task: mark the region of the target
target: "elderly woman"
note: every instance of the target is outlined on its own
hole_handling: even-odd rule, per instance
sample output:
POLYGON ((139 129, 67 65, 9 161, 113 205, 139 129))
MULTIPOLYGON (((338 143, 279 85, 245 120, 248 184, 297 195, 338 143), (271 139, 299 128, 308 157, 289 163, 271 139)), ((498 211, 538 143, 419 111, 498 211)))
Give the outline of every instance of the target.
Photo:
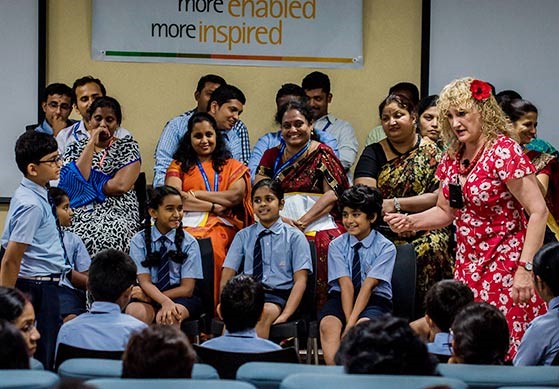
POLYGON ((266 177, 279 181, 286 195, 286 204, 289 203, 291 195, 295 192, 303 192, 307 206, 304 212, 296 219, 283 217, 284 221, 306 232, 308 239, 315 242, 317 251, 317 304, 320 309, 326 300, 328 285, 328 246, 331 241, 345 231, 341 223, 341 214, 335 205, 338 198, 349 185, 343 167, 331 148, 311 138, 312 128, 312 114, 307 104, 297 101, 291 101, 281 107, 276 116, 276 121, 281 124, 282 142, 276 147, 270 148, 264 153, 256 173, 255 183, 266 177), (330 220, 317 227, 317 223, 326 218, 330 220), (316 201, 311 204, 306 201, 313 197, 316 201))
POLYGON ((521 146, 523 146, 526 154, 533 164, 536 170, 536 176, 539 182, 541 191, 545 198, 550 213, 547 220, 546 242, 559 240, 559 205, 557 202, 559 198, 559 165, 557 157, 549 153, 533 150, 526 149, 526 147, 532 140, 536 138, 538 115, 538 111, 536 107, 528 101, 520 99, 513 100, 504 102, 501 106, 503 110, 513 123, 513 131, 521 146))
POLYGON ((64 165, 61 171, 59 186, 67 192, 70 199, 70 206, 74 209, 73 223, 70 229, 82 239, 90 255, 93 256, 102 250, 110 248, 128 252, 130 239, 139 229, 139 214, 137 197, 133 188, 140 171, 141 158, 137 142, 130 137, 118 138, 114 136, 122 120, 122 113, 120 105, 116 99, 107 96, 96 99, 89 108, 91 134, 90 138, 74 142, 66 148, 63 158, 64 165))
POLYGON ((189 119, 187 131, 181 140, 166 174, 165 184, 176 188, 182 195, 185 214, 183 224, 187 231, 197 238, 211 238, 214 256, 214 301, 216 305, 219 301, 219 289, 222 267, 227 251, 237 231, 253 223, 253 213, 250 198, 250 172, 244 164, 232 158, 231 154, 228 150, 222 135, 218 132, 215 118, 204 112, 197 112, 189 119))
MULTIPOLYGON (((417 118, 413 104, 405 97, 397 95, 390 95, 379 105, 379 113, 382 125, 387 137, 379 142, 366 146, 355 169, 355 183, 378 188, 384 199, 383 212, 417 213, 425 210, 436 204, 437 179, 435 177, 435 171, 443 153, 432 140, 417 133, 416 126, 417 118)), ((395 244, 413 243, 415 249, 417 266, 416 313, 422 312, 424 296, 431 286, 441 279, 451 278, 453 263, 448 249, 449 239, 449 229, 430 231, 417 229, 409 233, 395 234, 385 224, 379 226, 379 230, 395 244)))
POLYGON ((506 315, 511 337, 511 346, 507 357, 512 358, 529 322, 534 318, 545 311, 545 305, 534 293, 532 266, 533 257, 542 244, 548 212, 535 175, 535 169, 518 144, 508 136, 507 119, 492 95, 490 84, 470 78, 463 78, 452 82, 443 89, 438 102, 443 134, 449 148, 437 170, 437 176, 440 180, 440 188, 436 206, 424 212, 412 215, 392 213, 386 215, 385 219, 396 232, 439 228, 455 221, 457 229, 457 249, 455 271, 455 279, 464 282, 473 290, 475 300, 490 303, 506 315), (530 217, 527 222, 524 209, 530 217))

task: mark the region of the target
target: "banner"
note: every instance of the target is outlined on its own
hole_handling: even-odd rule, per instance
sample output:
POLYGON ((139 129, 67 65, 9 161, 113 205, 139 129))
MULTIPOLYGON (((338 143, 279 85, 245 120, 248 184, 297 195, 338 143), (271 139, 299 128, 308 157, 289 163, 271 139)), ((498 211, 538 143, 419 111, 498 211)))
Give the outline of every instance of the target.
POLYGON ((288 66, 338 68, 358 68, 363 66, 362 15, 362 0, 130 0, 93 0, 92 25, 92 56, 95 60, 146 62, 174 62, 258 66, 288 66))

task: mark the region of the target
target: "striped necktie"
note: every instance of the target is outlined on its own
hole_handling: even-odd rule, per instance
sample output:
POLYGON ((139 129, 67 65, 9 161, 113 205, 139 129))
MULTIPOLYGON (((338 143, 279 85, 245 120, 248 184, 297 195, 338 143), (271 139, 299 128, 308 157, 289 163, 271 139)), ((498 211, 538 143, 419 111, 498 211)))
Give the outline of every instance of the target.
POLYGON ((361 285, 361 266, 359 253, 358 249, 359 250, 363 245, 360 241, 353 246, 353 248, 354 252, 352 266, 352 282, 355 290, 359 289, 361 285))
POLYGON ((263 275, 263 262, 262 253, 261 240, 263 237, 272 233, 270 230, 262 230, 259 234, 256 240, 254 248, 253 261, 253 271, 252 276, 258 281, 262 281, 263 275))
POLYGON ((158 270, 158 280, 156 284, 157 288, 161 291, 169 290, 170 282, 170 273, 169 250, 168 246, 170 242, 168 238, 163 235, 158 240, 160 243, 159 253, 160 257, 160 262, 158 270))

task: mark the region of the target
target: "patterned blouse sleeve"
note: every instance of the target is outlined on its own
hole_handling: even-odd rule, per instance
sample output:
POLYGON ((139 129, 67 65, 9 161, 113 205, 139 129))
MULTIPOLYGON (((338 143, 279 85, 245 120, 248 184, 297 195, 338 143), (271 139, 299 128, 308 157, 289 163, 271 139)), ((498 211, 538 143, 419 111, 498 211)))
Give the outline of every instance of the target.
POLYGON ((181 168, 181 163, 176 160, 172 160, 172 161, 167 169, 166 176, 164 177, 178 177, 182 182, 183 178, 183 172, 181 168))
POLYGON ((342 195, 343 191, 349 188, 349 182, 343 166, 330 147, 320 145, 321 164, 318 166, 322 173, 327 183, 334 191, 338 198, 342 195))
POLYGON ((119 160, 120 159, 122 163, 122 167, 126 166, 137 161, 141 161, 140 151, 138 143, 134 139, 130 137, 126 137, 119 140, 118 151, 120 156, 119 160))
POLYGON ((261 159, 258 167, 256 171, 256 174, 271 178, 274 177, 273 167, 274 163, 279 151, 279 150, 276 146, 265 151, 261 159))

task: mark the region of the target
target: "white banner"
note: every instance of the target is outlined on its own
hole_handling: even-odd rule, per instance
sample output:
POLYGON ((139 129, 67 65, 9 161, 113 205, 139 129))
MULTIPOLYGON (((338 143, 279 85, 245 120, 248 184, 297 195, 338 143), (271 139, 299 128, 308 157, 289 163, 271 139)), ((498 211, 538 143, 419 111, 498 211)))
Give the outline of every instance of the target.
POLYGON ((92 18, 92 56, 95 60, 146 62, 183 62, 187 63, 270 66, 289 66, 343 68, 358 68, 363 66, 362 15, 362 0, 124 0, 94 0, 92 18))

